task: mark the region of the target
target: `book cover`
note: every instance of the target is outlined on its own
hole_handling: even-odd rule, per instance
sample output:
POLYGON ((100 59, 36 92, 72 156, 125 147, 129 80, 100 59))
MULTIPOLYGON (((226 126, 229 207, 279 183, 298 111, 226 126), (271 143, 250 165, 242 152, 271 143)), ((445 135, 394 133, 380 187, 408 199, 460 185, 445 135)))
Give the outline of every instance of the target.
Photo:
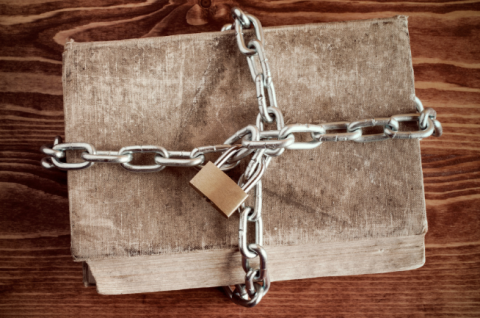
MULTIPOLYGON (((326 142, 314 150, 287 150, 282 156, 273 159, 263 179, 263 215, 265 248, 268 252, 270 277, 273 281, 335 275, 350 275, 405 270, 421 267, 424 262, 424 235, 427 231, 419 141, 415 140, 388 140, 376 143, 326 142)), ((126 145, 158 145, 167 149, 189 151, 198 146, 221 144, 240 128, 255 122, 258 111, 256 95, 245 57, 238 50, 233 30, 229 31, 119 41, 84 43, 68 42, 65 47, 63 72, 66 142, 87 142, 102 150, 118 151, 126 145)), ((243 282, 244 277, 238 250, 238 214, 226 220, 187 185, 197 170, 182 168, 167 168, 158 173, 136 174, 125 170, 119 165, 97 164, 88 169, 68 172, 73 257, 77 261, 86 261, 97 283, 97 290, 105 295, 227 285, 243 282)), ((287 124, 359 120, 414 112, 414 82, 406 16, 383 19, 265 28, 265 44, 279 105, 287 124)), ((245 168, 244 163, 228 174, 236 181, 245 168)), ((153 158, 141 157, 140 162, 152 164, 153 158)))

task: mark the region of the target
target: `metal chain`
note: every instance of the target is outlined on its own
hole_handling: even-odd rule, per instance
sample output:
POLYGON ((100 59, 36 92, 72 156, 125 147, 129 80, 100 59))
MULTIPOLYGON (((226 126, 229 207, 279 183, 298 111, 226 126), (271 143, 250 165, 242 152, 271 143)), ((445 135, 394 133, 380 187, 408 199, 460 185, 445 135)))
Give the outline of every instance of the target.
POLYGON ((420 139, 432 136, 440 137, 442 133, 442 126, 436 118, 436 112, 431 108, 424 108, 420 100, 415 96, 415 103, 418 113, 394 115, 390 117, 368 119, 351 122, 332 122, 315 125, 309 124, 298 124, 284 125, 283 115, 278 107, 271 73, 264 50, 265 42, 262 25, 257 18, 234 7, 231 12, 235 23, 225 25, 221 31, 235 30, 236 38, 239 49, 246 57, 251 76, 255 84, 259 110, 255 125, 249 125, 239 130, 222 144, 195 148, 191 151, 169 151, 162 147, 150 145, 144 146, 137 145, 124 147, 118 151, 97 151, 94 146, 87 143, 62 143, 61 137, 56 137, 53 144, 42 146, 41 151, 48 156, 41 161, 43 167, 48 169, 56 167, 62 170, 78 170, 90 167, 95 163, 115 163, 132 172, 156 172, 168 167, 191 167, 202 169, 206 153, 223 153, 215 164, 224 171, 234 168, 245 158, 253 153, 245 171, 238 181, 239 186, 247 193, 255 187, 255 203, 253 207, 242 204, 238 210, 240 215, 239 230, 239 249, 242 255, 242 266, 246 274, 244 284, 237 284, 233 290, 230 286, 223 287, 227 294, 235 303, 247 307, 252 307, 257 305, 270 288, 270 280, 267 269, 267 254, 263 246, 262 195, 262 184, 261 179, 272 158, 281 155, 286 149, 295 150, 314 149, 324 142, 350 141, 359 142, 370 142, 391 139, 420 139), (135 165, 131 163, 135 153, 155 153, 154 162, 150 165, 135 165), (78 163, 66 163, 66 152, 72 150, 83 150, 81 156, 83 161, 78 163), (419 129, 412 131, 400 131, 399 122, 418 122, 419 129), (248 222, 255 223, 255 242, 247 243, 248 222), (246 46, 243 31, 253 26, 255 37, 246 46), (362 128, 383 127, 383 133, 364 134, 362 128), (311 140, 299 142, 295 138, 296 133, 310 133, 311 140), (249 260, 258 257, 260 261, 259 269, 250 267, 249 260), (264 123, 276 123, 276 130, 264 131, 264 123))
MULTIPOLYGON (((265 132, 263 123, 276 123, 277 132, 284 130, 284 122, 282 113, 278 108, 274 86, 270 70, 264 50, 264 38, 263 29, 259 20, 237 8, 233 8, 232 13, 234 24, 223 26, 222 31, 231 29, 235 29, 237 42, 240 52, 246 55, 248 66, 255 85, 259 111, 256 122, 255 131, 249 138, 242 138, 242 145, 247 149, 258 149, 252 157, 244 173, 239 179, 238 184, 242 186, 256 177, 254 171, 261 167, 265 169, 273 156, 281 155, 287 147, 295 142, 295 137, 288 135, 282 137, 277 133, 265 132), (248 28, 253 25, 255 36, 246 46, 242 28, 248 28), (265 95, 265 87, 268 95, 269 106, 267 106, 267 99, 265 95), (255 57, 258 57, 259 69, 255 57)), ((229 285, 224 287, 225 292, 236 304, 246 307, 252 307, 258 304, 270 288, 270 280, 267 269, 267 254, 263 246, 263 222, 261 213, 262 201, 262 181, 257 181, 255 185, 255 204, 253 208, 244 204, 239 209, 240 216, 239 229, 239 249, 242 255, 242 266, 245 272, 245 283, 236 285, 233 291, 229 285), (255 226, 255 242, 247 244, 248 222, 253 222, 255 226), (250 267, 249 260, 258 256, 260 260, 260 267, 255 269, 250 267)))
MULTIPOLYGON (((436 118, 436 112, 431 108, 426 108, 418 113, 394 115, 390 117, 368 119, 351 122, 338 122, 322 123, 317 125, 309 124, 299 124, 283 125, 283 118, 279 109, 270 107, 267 109, 277 123, 277 130, 264 131, 262 118, 258 115, 257 126, 250 125, 243 128, 227 139, 224 144, 199 147, 189 151, 169 151, 162 147, 150 145, 137 145, 124 147, 118 151, 97 151, 93 145, 86 143, 62 143, 61 137, 57 136, 52 145, 45 145, 41 147, 41 152, 48 156, 42 159, 42 166, 48 169, 56 167, 62 170, 77 170, 89 168, 95 163, 113 163, 120 164, 127 170, 135 172, 155 172, 160 171, 167 167, 190 167, 201 168, 205 160, 205 154, 210 153, 223 152, 234 146, 240 141, 242 146, 238 153, 229 160, 231 164, 222 166, 222 170, 229 170, 236 166, 244 158, 259 149, 265 149, 264 156, 273 157, 280 155, 286 149, 295 150, 314 149, 324 142, 352 141, 359 142, 366 142, 381 141, 389 139, 420 139, 432 136, 438 137, 442 135, 442 126, 436 118), (150 165, 132 165, 133 153, 155 153, 154 162, 150 165), (66 152, 71 150, 83 150, 81 157, 84 162, 74 163, 65 162, 66 152), (419 129, 412 131, 399 131, 399 123, 409 121, 419 123, 419 129), (383 133, 369 134, 364 134, 361 129, 374 126, 383 127, 383 133), (309 142, 296 142, 295 133, 310 133, 312 138, 309 142), (336 133, 329 133, 332 129, 336 133)), ((419 99, 415 98, 417 110, 421 104, 419 99)))

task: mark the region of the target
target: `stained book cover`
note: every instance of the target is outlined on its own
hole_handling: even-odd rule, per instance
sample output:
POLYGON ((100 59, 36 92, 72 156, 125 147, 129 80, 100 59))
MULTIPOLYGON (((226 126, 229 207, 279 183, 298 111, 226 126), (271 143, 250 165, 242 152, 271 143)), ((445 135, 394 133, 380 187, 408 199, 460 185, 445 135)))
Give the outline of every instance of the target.
MULTIPOLYGON (((390 140, 377 143, 325 142, 314 150, 288 150, 281 156, 273 159, 263 178, 263 215, 265 247, 269 256, 269 269, 272 280, 369 273, 411 269, 421 266, 424 261, 423 236, 427 231, 419 142, 415 140, 390 140), (287 250, 290 259, 282 259, 287 250)), ((170 150, 189 151, 199 146, 221 144, 239 129, 255 122, 258 111, 256 93, 245 57, 238 49, 233 31, 116 41, 85 43, 69 42, 65 45, 63 79, 67 142, 88 142, 100 150, 117 151, 129 145, 158 145, 170 150)), ((138 174, 126 171, 120 165, 96 164, 89 169, 68 172, 73 257, 78 261, 88 261, 102 293, 137 292, 211 286, 241 282, 244 276, 238 251, 238 214, 226 219, 187 185, 197 172, 193 169, 168 167, 157 173, 138 174), (184 268, 192 267, 192 277, 181 278, 179 273, 167 279, 164 274, 179 264, 184 268), (195 279, 211 266, 219 271, 218 277, 195 279), (138 272, 125 272, 136 259, 140 263, 138 272), (131 289, 121 275, 130 275, 137 286, 131 289)), ((414 112, 414 81, 406 16, 384 19, 265 28, 265 46, 279 105, 286 123, 318 124, 335 121, 353 121, 414 112)), ((229 174, 235 181, 245 169, 245 161, 229 174)), ((153 158, 142 157, 145 163, 153 164, 153 158)), ((252 31, 245 31, 246 37, 252 36, 252 31)), ((208 155, 207 159, 214 161, 217 157, 208 155)), ((309 137, 297 136, 298 142, 309 137)))

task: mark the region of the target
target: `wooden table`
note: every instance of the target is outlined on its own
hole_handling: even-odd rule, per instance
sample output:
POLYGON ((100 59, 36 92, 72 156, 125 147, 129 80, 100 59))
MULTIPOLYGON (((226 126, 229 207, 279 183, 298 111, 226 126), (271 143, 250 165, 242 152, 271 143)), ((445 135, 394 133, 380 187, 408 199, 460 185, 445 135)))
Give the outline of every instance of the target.
POLYGON ((0 278, 0 317, 41 316, 147 316, 151 315, 208 317, 232 315, 271 316, 431 316, 480 317, 480 14, 480 1, 365 1, 336 0, 321 2, 302 1, 262 2, 244 1, 237 3, 206 0, 179 1, 105 0, 90 1, 28 0, 1 0, 0 5, 0 278), (83 41, 115 40, 218 30, 230 20, 229 8, 235 4, 256 16, 267 26, 388 17, 398 14, 408 15, 417 94, 426 106, 435 107, 445 133, 440 139, 431 138, 421 141, 429 231, 426 237, 426 265, 413 271, 361 276, 333 277, 273 283, 273 288, 258 307, 247 309, 234 305, 216 288, 117 296, 101 296, 92 288, 82 287, 82 264, 73 262, 70 252, 68 198, 65 172, 41 169, 39 146, 52 141, 55 135, 64 135, 61 74, 63 45, 68 38, 83 41))

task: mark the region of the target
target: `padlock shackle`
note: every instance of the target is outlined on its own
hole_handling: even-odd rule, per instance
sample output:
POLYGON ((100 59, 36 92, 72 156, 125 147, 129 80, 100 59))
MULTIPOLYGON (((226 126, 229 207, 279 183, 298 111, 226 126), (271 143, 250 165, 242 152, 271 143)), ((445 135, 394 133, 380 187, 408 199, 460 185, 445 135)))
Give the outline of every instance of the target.
POLYGON ((230 149, 226 150, 215 162, 214 164, 219 168, 224 164, 233 156, 243 147, 241 144, 236 144, 238 145, 233 145, 230 149))

